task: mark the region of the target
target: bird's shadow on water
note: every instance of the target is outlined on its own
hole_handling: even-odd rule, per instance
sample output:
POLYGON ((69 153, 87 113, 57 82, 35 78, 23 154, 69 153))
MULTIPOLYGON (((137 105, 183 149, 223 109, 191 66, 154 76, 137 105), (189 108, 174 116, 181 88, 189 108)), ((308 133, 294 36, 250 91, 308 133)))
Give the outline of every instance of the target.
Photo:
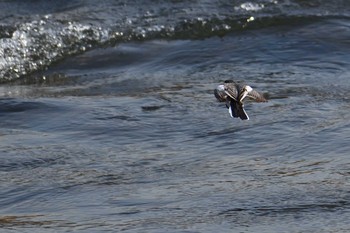
POLYGON ((226 138, 226 137, 244 130, 244 127, 242 126, 231 127, 218 130, 208 131, 204 134, 200 135, 198 135, 198 138, 205 137, 216 137, 220 138, 222 137, 226 138))
POLYGON ((230 138, 232 139, 232 136, 239 134, 242 134, 242 132, 249 130, 255 129, 257 127, 257 123, 259 128, 267 125, 271 125, 273 123, 271 122, 267 122, 261 123, 263 122, 255 123, 255 121, 252 125, 250 122, 246 121, 242 121, 238 119, 233 119, 237 122, 233 122, 232 118, 228 118, 226 128, 225 126, 218 128, 211 128, 207 130, 194 134, 194 137, 199 139, 204 138, 215 138, 215 140, 225 139, 230 138))

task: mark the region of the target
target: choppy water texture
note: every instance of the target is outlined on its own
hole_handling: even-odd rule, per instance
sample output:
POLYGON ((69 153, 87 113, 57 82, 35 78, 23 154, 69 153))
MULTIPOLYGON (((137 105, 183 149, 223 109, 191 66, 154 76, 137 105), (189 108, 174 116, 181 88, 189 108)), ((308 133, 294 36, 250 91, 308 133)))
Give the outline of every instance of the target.
POLYGON ((350 124, 350 39, 349 1, 312 1, 290 0, 274 1, 76 1, 0 1, 1 16, 0 35, 0 154, 0 232, 279 232, 350 232, 350 158, 349 154, 350 124), (246 109, 251 119, 247 121, 231 119, 225 106, 214 99, 213 90, 220 82, 229 78, 244 81, 265 94, 270 102, 258 104, 246 103, 246 109))

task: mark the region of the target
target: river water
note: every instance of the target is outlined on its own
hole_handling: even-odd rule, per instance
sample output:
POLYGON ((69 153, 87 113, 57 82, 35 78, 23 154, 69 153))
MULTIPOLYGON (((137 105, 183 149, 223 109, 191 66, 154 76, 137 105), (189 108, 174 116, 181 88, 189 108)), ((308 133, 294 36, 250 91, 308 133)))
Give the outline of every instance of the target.
POLYGON ((0 1, 0 159, 0 232, 260 232, 350 232, 350 93, 350 5, 348 1, 303 0, 217 1, 75 1, 0 1), (250 117, 249 122, 230 118, 227 109, 214 98, 213 89, 227 78, 245 82, 268 97, 268 103, 246 103, 246 110, 250 117))

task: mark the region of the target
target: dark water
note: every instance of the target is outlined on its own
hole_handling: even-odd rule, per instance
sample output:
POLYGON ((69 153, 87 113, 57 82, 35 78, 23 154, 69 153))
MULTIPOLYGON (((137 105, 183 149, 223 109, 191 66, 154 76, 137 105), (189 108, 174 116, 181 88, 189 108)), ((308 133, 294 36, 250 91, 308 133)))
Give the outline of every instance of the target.
POLYGON ((350 204, 350 79, 350 5, 348 1, 303 0, 275 1, 76 1, 0 1, 0 78, 2 82, 0 89, 0 232, 279 232, 350 232, 350 204), (245 81, 269 97, 269 103, 245 105, 251 119, 247 121, 232 119, 223 105, 215 100, 213 90, 219 83, 228 78, 245 81))

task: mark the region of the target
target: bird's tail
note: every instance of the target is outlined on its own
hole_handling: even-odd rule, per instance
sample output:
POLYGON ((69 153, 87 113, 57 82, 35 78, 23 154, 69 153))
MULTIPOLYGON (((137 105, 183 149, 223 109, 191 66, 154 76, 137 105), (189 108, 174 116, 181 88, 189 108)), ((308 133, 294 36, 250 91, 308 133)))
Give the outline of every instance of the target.
POLYGON ((249 120, 249 116, 247 114, 244 109, 244 105, 243 104, 236 101, 230 101, 228 108, 230 113, 231 117, 238 118, 238 117, 243 120, 249 120))

